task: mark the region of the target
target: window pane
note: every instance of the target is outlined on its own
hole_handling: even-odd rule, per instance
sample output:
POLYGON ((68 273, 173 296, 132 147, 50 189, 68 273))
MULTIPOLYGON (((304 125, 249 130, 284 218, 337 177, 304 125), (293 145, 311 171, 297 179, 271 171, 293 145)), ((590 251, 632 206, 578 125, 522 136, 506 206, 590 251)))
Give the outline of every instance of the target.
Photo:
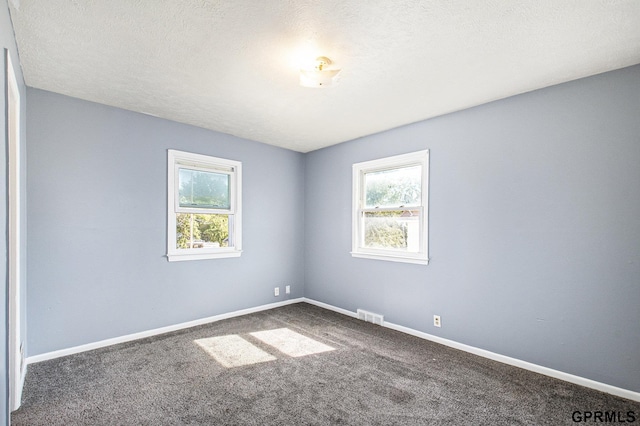
POLYGON ((225 173, 219 173, 183 168, 179 168, 179 206, 189 208, 205 208, 230 209, 230 175, 225 173))
POLYGON ((176 246, 179 249, 228 247, 229 243, 229 215, 217 214, 190 214, 178 213, 176 216, 176 246))
POLYGON ((420 248, 420 231, 419 210, 399 210, 395 211, 371 212, 364 212, 364 247, 371 248, 391 250, 398 250, 406 252, 419 252, 420 248))
POLYGON ((422 168, 420 165, 412 166, 380 171, 365 173, 364 177, 365 183, 365 208, 379 207, 421 206, 421 176, 422 168))

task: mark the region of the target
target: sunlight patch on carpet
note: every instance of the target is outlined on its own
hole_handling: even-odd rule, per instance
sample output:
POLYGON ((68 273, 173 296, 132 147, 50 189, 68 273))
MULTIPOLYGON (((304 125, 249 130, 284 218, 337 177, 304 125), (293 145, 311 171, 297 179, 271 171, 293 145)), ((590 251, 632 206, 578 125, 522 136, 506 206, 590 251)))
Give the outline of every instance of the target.
POLYGON ((308 355, 326 352, 335 350, 335 348, 324 344, 313 339, 285 328, 277 329, 250 333, 250 335, 271 346, 274 347, 283 353, 292 357, 300 357, 308 355))
POLYGON ((276 358, 252 344, 238 335, 229 335, 225 336, 221 336, 206 338, 195 340, 195 342, 220 364, 228 368, 254 364, 276 360, 276 358))

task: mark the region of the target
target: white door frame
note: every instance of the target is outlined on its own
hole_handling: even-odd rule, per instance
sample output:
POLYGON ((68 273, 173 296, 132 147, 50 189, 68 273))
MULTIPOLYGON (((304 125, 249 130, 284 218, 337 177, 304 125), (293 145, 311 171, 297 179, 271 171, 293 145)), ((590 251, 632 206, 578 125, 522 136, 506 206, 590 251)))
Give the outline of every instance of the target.
POLYGON ((7 88, 6 119, 8 154, 7 162, 9 171, 8 175, 9 221, 8 233, 9 247, 8 253, 9 287, 8 295, 9 303, 9 348, 8 352, 9 362, 9 396, 10 412, 20 408, 23 378, 23 366, 24 362, 21 344, 22 339, 20 326, 21 310, 21 223, 20 170, 20 94, 9 51, 5 48, 7 88))

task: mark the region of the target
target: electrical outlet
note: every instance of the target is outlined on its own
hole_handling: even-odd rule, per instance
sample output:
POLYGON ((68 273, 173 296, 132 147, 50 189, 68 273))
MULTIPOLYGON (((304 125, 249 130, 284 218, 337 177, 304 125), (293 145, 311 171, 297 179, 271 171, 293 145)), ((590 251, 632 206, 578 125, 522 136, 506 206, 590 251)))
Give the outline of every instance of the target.
POLYGON ((280 293, 279 288, 280 287, 275 287, 274 290, 274 295, 275 297, 279 296, 280 293))
POLYGON ((285 292, 286 294, 290 294, 290 285, 287 285, 285 288, 285 292))
POLYGON ((441 317, 438 315, 434 315, 433 318, 433 323, 435 327, 441 327, 441 317))

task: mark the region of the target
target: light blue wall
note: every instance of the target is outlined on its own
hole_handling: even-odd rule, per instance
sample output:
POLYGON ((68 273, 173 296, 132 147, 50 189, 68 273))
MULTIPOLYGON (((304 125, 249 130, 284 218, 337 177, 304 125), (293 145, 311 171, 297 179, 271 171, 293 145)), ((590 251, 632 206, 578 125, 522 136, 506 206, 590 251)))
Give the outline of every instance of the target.
POLYGON ((34 355, 297 297, 303 296, 303 203, 304 162, 302 154, 161 119, 29 88, 27 92, 28 107, 29 295, 29 356, 34 355), (167 243, 167 152, 170 148, 236 160, 243 162, 243 253, 240 258, 178 262, 168 262, 165 256, 167 243), (284 295, 283 285, 292 285, 292 294, 284 295), (273 297, 274 286, 281 286, 281 296, 273 297))
POLYGON ((317 151, 306 155, 305 206, 305 296, 352 311, 361 308, 385 315, 387 321, 508 356, 635 391, 640 391, 640 65, 506 99, 317 151), (351 167, 353 163, 424 149, 430 148, 430 264, 426 266, 351 258, 351 167), (442 329, 432 326, 434 313, 442 316, 442 329))
MULTIPOLYGON (((8 200, 7 177, 8 169, 6 129, 7 118, 6 111, 6 75, 5 48, 9 51, 18 83, 21 100, 21 151, 22 157, 21 180, 23 184, 21 189, 22 207, 22 257, 23 261, 22 276, 22 295, 26 294, 26 198, 26 183, 25 138, 26 120, 24 120, 26 103, 25 94, 25 86, 20 66, 7 0, 2 0, 0 4, 0 42, 1 68, 0 73, 2 92, 0 107, 1 137, 3 142, 0 151, 0 199, 3 206, 0 210, 0 238, 4 240, 5 244, 0 245, 0 276, 3 282, 0 294, 0 362, 0 418, 0 424, 8 424, 8 397, 7 388, 8 384, 7 357, 8 343, 7 302, 8 279, 7 238, 8 215, 7 204, 8 200)), ((21 329, 24 337, 26 331, 26 299, 24 297, 22 307, 21 329)))

